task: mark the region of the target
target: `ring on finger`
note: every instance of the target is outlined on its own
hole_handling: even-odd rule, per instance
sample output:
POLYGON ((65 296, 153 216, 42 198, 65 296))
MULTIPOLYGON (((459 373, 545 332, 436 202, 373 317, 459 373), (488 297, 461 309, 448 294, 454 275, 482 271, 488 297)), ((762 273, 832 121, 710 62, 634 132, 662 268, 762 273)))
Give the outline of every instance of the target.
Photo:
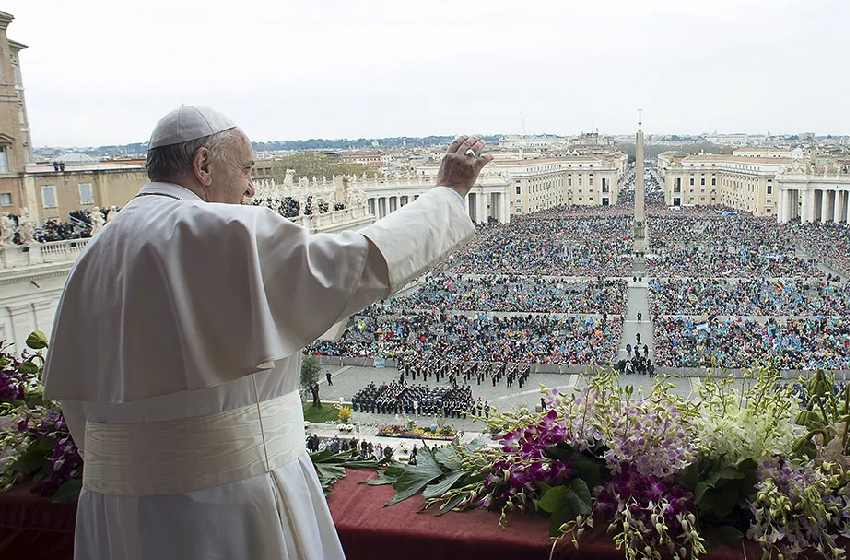
POLYGON ((478 157, 477 156, 476 152, 472 149, 470 147, 465 153, 465 155, 470 155, 474 157, 478 157))

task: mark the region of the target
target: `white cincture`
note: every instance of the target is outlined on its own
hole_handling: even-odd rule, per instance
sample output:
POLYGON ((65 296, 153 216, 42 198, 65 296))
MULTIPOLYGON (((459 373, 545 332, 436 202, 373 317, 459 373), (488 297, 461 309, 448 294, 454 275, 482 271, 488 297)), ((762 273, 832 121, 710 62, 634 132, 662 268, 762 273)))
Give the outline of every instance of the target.
POLYGON ((86 454, 83 476, 83 487, 92 492, 116 495, 131 495, 178 494, 247 479, 278 468, 296 459, 306 451, 301 403, 298 392, 291 392, 281 397, 236 409, 208 415, 160 422, 123 424, 86 423, 86 454))

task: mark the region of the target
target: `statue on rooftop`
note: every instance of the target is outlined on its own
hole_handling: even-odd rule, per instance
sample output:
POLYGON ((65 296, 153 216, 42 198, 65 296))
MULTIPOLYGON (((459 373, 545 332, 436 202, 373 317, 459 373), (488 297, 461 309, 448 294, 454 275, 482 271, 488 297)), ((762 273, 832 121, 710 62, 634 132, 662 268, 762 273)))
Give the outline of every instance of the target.
POLYGON ((91 236, 94 237, 102 229, 105 224, 105 221, 102 213, 99 207, 95 206, 92 211, 90 215, 91 227, 91 236))
POLYGON ((0 246, 8 246, 12 245, 16 226, 14 221, 8 213, 4 213, 0 221, 0 246))
POLYGON ((35 227, 35 221, 30 217, 28 208, 22 208, 22 214, 18 222, 19 243, 22 245, 29 245, 37 242, 34 240, 35 227))

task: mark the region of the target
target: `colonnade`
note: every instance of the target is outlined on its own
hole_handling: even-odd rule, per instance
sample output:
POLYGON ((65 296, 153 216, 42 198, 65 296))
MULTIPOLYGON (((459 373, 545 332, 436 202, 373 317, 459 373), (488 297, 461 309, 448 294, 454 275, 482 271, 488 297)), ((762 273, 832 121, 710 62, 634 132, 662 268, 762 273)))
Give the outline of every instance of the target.
POLYGON ((850 224, 850 184, 820 187, 811 184, 807 185, 783 185, 780 190, 777 212, 778 223, 787 223, 799 217, 803 223, 828 222, 850 224))
MULTIPOLYGON (((473 191, 468 194, 464 201, 465 207, 472 221, 477 224, 487 223, 491 218, 501 223, 510 223, 510 203, 504 192, 473 191)), ((370 196, 367 201, 369 211, 378 219, 382 218, 388 214, 395 211, 418 198, 419 194, 414 195, 402 195, 370 196)))

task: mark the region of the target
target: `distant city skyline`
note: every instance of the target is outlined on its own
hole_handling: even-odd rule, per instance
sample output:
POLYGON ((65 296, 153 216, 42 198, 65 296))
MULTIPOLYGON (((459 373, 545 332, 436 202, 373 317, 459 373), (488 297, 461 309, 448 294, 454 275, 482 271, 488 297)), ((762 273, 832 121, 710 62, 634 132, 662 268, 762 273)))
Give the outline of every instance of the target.
POLYGON ((845 109, 850 76, 836 65, 850 43, 843 26, 850 18, 850 4, 837 0, 792 1, 720 0, 711 3, 653 0, 644 2, 574 3, 553 1, 466 3, 437 0, 423 6, 374 0, 287 5, 245 2, 236 10, 231 2, 212 0, 203 8, 160 0, 130 5, 102 0, 68 3, 55 0, 8 0, 3 9, 17 18, 9 25, 8 37, 29 46, 20 57, 34 147, 122 145, 146 140, 157 119, 179 104, 211 105, 229 115, 254 141, 398 137, 477 133, 569 135, 592 131, 620 136, 636 131, 638 107, 643 109, 644 132, 691 135, 709 132, 791 135, 806 132, 837 135, 850 134, 850 112, 845 109))

